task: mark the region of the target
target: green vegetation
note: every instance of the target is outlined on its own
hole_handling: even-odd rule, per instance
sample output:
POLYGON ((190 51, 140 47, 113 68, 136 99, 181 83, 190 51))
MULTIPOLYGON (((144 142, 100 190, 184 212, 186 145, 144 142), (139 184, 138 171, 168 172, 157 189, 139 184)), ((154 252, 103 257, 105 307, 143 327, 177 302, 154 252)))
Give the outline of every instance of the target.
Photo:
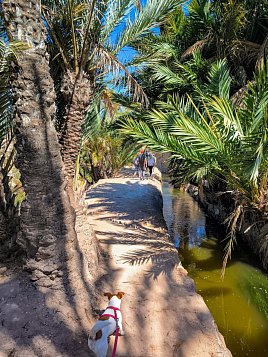
POLYGON ((257 72, 244 95, 242 105, 238 107, 233 104, 230 98, 230 88, 231 78, 225 61, 220 61, 212 66, 208 79, 208 83, 202 87, 196 88, 195 99, 188 95, 184 97, 169 96, 166 102, 161 101, 155 102, 155 109, 146 113, 146 120, 138 121, 128 117, 122 122, 123 132, 146 144, 155 150, 165 152, 171 152, 173 157, 180 160, 180 166, 183 170, 180 177, 182 183, 186 183, 193 179, 198 182, 203 179, 211 179, 216 175, 229 184, 231 188, 243 195, 244 200, 255 205, 260 209, 267 210, 264 195, 267 183, 268 166, 267 161, 268 157, 267 142, 267 110, 268 90, 267 83, 268 79, 267 64, 263 64, 257 72))
POLYGON ((60 133, 60 141, 63 147, 62 153, 66 171, 70 177, 74 175, 75 160, 79 152, 82 124, 89 105, 93 103, 95 95, 102 93, 104 77, 110 75, 115 86, 121 84, 129 89, 133 101, 141 101, 145 106, 148 100, 142 88, 117 55, 127 46, 141 38, 152 29, 157 27, 183 0, 153 0, 147 1, 146 5, 137 12, 132 21, 127 21, 126 18, 136 3, 134 0, 92 1, 79 0, 75 1, 49 1, 43 0, 43 13, 48 29, 48 48, 51 60, 51 73, 54 80, 57 97, 57 128, 60 133), (113 32, 120 24, 125 26, 115 42, 112 42, 111 36, 113 32), (123 73, 123 79, 118 75, 123 73))
POLYGON ((86 116, 83 128, 82 146, 80 156, 80 174, 89 182, 95 182, 102 178, 110 177, 117 173, 122 166, 132 163, 132 159, 138 149, 134 143, 125 140, 117 129, 116 126, 117 117, 116 113, 118 106, 112 104, 109 109, 103 103, 101 99, 102 98, 106 97, 106 104, 108 98, 113 94, 108 92, 96 98, 86 116))
POLYGON ((267 98, 268 90, 266 57, 268 29, 267 14, 267 4, 248 1, 193 1, 189 4, 187 16, 180 10, 174 12, 162 28, 160 36, 150 35, 135 44, 141 55, 137 56, 133 62, 143 61, 145 69, 139 73, 139 79, 146 89, 151 102, 151 109, 140 116, 138 112, 127 113, 121 123, 123 133, 157 151, 171 153, 171 173, 174 182, 181 183, 191 182, 202 187, 204 182, 212 189, 222 192, 230 192, 233 209, 228 220, 231 238, 226 248, 224 266, 231 255, 236 229, 242 225, 246 212, 262 211, 262 223, 266 221, 267 203, 267 176, 268 172, 267 149, 267 98))
MULTIPOLYGON (((0 37, 0 180, 2 187, 0 191, 0 211, 8 218, 10 212, 14 206, 18 206, 24 200, 25 196, 20 180, 20 175, 14 164, 15 154, 14 143, 15 139, 14 134, 13 106, 12 101, 12 89, 10 84, 10 80, 14 68, 14 64, 17 63, 19 53, 27 47, 22 43, 15 41, 7 44, 0 37)), ((5 36, 3 30, 0 25, 0 33, 2 38, 5 36)))
MULTIPOLYGON (((191 0, 186 14, 181 6, 182 0, 148 0, 145 5, 133 0, 105 0, 97 1, 77 0, 60 1, 42 0, 42 19, 39 31, 46 31, 46 43, 50 58, 50 71, 56 95, 55 124, 58 134, 68 187, 78 189, 85 182, 91 183, 101 178, 112 176, 126 163, 131 162, 138 143, 157 151, 171 153, 171 174, 174 182, 181 183, 191 182, 201 187, 205 181, 213 192, 216 184, 219 191, 230 192, 234 207, 228 222, 232 238, 248 211, 255 210, 262 213, 265 221, 267 217, 267 201, 268 147, 267 134, 268 68, 266 56, 268 45, 268 3, 248 0, 227 0, 221 1, 191 0), (122 51, 129 47, 137 51, 134 58, 127 63, 121 60, 122 51), (159 27, 160 33, 151 30, 159 27)), ((1 210, 5 210, 5 203, 10 195, 7 188, 19 193, 16 203, 23 200, 25 193, 18 183, 6 185, 5 181, 14 166, 16 155, 13 145, 16 139, 13 116, 14 106, 11 88, 14 75, 20 64, 19 50, 23 49, 18 41, 12 41, 12 33, 7 31, 10 23, 4 21, 9 15, 4 3, 0 23, 0 108, 1 178, 6 191, 1 194, 1 210)), ((227 247, 225 263, 233 244, 232 239, 227 247)), ((18 90, 15 98, 19 104, 20 94, 18 90)), ((24 32, 18 29, 16 36, 24 32)))

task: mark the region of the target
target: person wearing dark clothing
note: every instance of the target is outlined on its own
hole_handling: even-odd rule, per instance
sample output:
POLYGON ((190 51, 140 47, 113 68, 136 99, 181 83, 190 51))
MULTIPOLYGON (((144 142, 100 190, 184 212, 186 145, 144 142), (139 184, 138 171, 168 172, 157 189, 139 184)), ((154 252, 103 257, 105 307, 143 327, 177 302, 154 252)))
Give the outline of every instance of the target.
POLYGON ((149 175, 152 176, 153 171, 153 167, 154 167, 156 163, 156 159, 154 155, 150 153, 148 155, 147 164, 149 171, 149 175))

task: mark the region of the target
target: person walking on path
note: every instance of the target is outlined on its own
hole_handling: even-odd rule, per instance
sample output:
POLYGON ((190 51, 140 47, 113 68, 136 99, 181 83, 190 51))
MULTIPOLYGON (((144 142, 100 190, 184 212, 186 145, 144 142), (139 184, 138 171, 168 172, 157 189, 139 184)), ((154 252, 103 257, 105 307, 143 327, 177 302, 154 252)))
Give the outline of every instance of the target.
POLYGON ((154 167, 156 163, 156 159, 154 155, 151 153, 148 154, 147 164, 149 171, 149 175, 152 176, 153 171, 153 167, 154 167))
POLYGON ((134 172, 133 176, 136 177, 134 176, 139 175, 139 155, 138 155, 134 158, 133 162, 134 168, 134 172))
POLYGON ((139 176, 140 180, 144 180, 145 178, 145 172, 147 168, 147 161, 145 153, 145 151, 141 151, 140 155, 138 156, 139 160, 139 176))

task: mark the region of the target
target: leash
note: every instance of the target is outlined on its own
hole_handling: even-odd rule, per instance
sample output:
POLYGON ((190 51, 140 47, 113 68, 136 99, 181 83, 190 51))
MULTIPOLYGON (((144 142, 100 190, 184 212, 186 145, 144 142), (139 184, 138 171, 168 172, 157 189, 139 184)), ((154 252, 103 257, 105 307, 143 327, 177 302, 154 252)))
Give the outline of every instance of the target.
POLYGON ((120 311, 120 309, 112 306, 108 306, 107 309, 111 309, 114 310, 114 315, 108 314, 104 314, 100 316, 106 316, 114 318, 116 323, 115 338, 112 354, 112 357, 115 357, 117 346, 118 339, 119 333, 119 327, 118 323, 117 310, 120 311))
POLYGON ((115 314, 116 328, 115 334, 115 338, 114 345, 112 353, 112 357, 115 357, 117 346, 118 339, 119 333, 118 319, 117 315, 116 310, 114 310, 115 314))

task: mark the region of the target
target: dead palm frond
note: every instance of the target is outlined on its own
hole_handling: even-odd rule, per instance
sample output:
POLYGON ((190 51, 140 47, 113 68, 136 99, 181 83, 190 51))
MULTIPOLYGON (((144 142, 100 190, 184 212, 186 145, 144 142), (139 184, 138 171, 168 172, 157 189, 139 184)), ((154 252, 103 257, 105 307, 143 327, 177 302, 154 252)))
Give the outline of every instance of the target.
POLYGON ((231 259, 232 252, 236 243, 236 236, 237 228, 239 220, 242 221, 242 217, 241 217, 244 211, 244 207, 243 205, 239 205, 235 207, 235 208, 227 219, 225 220, 224 224, 227 224, 229 231, 225 240, 227 240, 227 243, 224 249, 223 264, 221 274, 221 278, 225 277, 224 276, 228 260, 231 259))
POLYGON ((186 50, 182 53, 181 58, 182 60, 189 56, 193 54, 194 52, 199 51, 201 52, 203 48, 206 44, 206 40, 199 40, 192 45, 186 50))
POLYGON ((265 60, 266 57, 267 59, 268 45, 268 35, 267 35, 264 40, 261 46, 260 47, 258 55, 256 62, 256 68, 258 68, 261 64, 263 60, 265 60))

